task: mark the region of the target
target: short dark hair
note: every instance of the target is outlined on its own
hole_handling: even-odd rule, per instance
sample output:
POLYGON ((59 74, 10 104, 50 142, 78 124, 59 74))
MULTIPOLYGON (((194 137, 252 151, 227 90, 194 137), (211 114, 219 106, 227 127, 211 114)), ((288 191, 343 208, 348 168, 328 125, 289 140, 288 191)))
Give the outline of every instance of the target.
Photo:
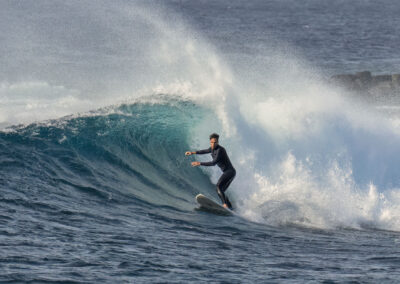
POLYGON ((212 133, 209 137, 210 140, 214 138, 218 140, 217 141, 219 140, 219 135, 216 133, 212 133))

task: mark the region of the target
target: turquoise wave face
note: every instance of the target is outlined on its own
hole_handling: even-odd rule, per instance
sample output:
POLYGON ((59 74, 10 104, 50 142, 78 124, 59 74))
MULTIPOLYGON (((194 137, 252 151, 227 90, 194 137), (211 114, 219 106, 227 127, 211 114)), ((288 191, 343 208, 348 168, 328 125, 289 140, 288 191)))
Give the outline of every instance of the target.
POLYGON ((200 192, 210 192, 213 188, 207 176, 199 169, 190 168, 191 158, 185 157, 184 152, 189 149, 190 129, 202 118, 205 110, 187 101, 170 100, 164 103, 139 103, 122 105, 108 114, 95 114, 49 122, 48 124, 34 124, 6 133, 0 133, 0 147, 1 167, 0 176, 8 191, 13 194, 29 195, 33 193, 59 195, 75 199, 85 198, 124 202, 129 198, 130 202, 139 202, 157 206, 168 206, 178 209, 193 209, 193 197, 200 192), (82 197, 82 193, 90 197, 82 197))

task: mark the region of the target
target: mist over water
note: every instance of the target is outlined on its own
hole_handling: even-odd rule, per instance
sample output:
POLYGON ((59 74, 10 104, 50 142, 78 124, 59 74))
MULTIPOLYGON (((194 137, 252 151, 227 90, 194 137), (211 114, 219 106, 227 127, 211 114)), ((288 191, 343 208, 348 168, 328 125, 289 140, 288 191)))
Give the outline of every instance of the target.
POLYGON ((169 16, 172 10, 165 10, 157 4, 131 3, 123 1, 113 2, 99 1, 94 7, 90 1, 42 1, 38 4, 8 1, 2 11, 1 33, 5 43, 2 47, 1 54, 2 65, 0 71, 2 80, 0 94, 3 100, 1 125, 24 123, 63 116, 72 113, 91 110, 168 89, 172 92, 184 93, 188 87, 196 89, 198 97, 203 93, 217 92, 224 87, 225 80, 229 80, 229 72, 221 66, 220 60, 209 45, 194 31, 182 24, 178 15, 169 16), (29 11, 30 17, 18 17, 25 11, 29 11))
MULTIPOLYGON (((318 58, 329 51, 315 47, 315 59, 310 59, 310 43, 296 46, 296 35, 280 37, 272 31, 285 29, 272 21, 284 22, 285 14, 261 22, 258 12, 281 8, 256 2, 249 4, 236 2, 211 4, 207 14, 196 3, 108 1, 48 1, 28 2, 6 1, 1 4, 0 15, 0 148, 2 169, 0 181, 6 193, 1 200, 7 212, 17 212, 15 206, 37 214, 34 224, 50 237, 53 223, 61 222, 67 236, 74 230, 81 232, 81 239, 67 241, 94 245, 84 255, 85 263, 94 263, 102 256, 90 252, 112 249, 107 253, 114 265, 125 272, 139 265, 146 271, 155 267, 155 260, 137 263, 137 259, 148 259, 150 251, 165 260, 160 269, 194 270, 221 262, 202 254, 204 245, 211 251, 238 250, 255 250, 254 257, 262 259, 282 245, 268 238, 280 238, 280 230, 302 229, 292 234, 315 234, 302 228, 322 229, 323 235, 341 229, 360 230, 368 236, 369 232, 376 229, 400 231, 400 147, 400 130, 396 113, 387 112, 327 83, 324 79, 328 69, 333 69, 344 59, 337 55, 334 63, 318 62, 318 58), (200 192, 217 199, 214 186, 221 173, 217 168, 192 169, 184 151, 208 148, 208 134, 217 131, 238 173, 228 192, 235 205, 236 219, 215 219, 216 225, 210 225, 209 216, 193 211, 195 195, 200 192), (121 240, 120 245, 133 252, 133 257, 120 260, 109 240, 121 240), (188 257, 179 253, 192 250, 200 262, 184 268, 180 267, 188 257), (171 252, 184 260, 172 269, 167 257, 171 252), (234 249, 220 242, 227 233, 235 244, 234 249), (255 254, 266 239, 273 245, 259 255, 255 254), (91 240, 102 233, 100 250, 91 240), (82 229, 82 222, 94 222, 88 230, 82 229), (216 13, 222 15, 219 21, 212 15, 216 13), (130 241, 141 244, 132 248, 130 241)), ((301 16, 312 10, 298 10, 303 28, 316 32, 318 17, 311 13, 316 22, 308 23, 301 16)), ((334 236, 352 247, 351 237, 334 236)), ((177 276, 182 281, 210 279, 200 275, 195 280, 177 276)), ((257 280, 261 272, 256 270, 249 279, 257 280)), ((102 282, 116 279, 102 274, 102 282)), ((284 1, 293 10, 299 4, 284 1)), ((338 28, 336 21, 325 29, 338 28)), ((322 39, 330 32, 323 30, 320 35, 322 39)), ((64 280, 76 278, 66 273, 64 280)), ((304 246, 304 253, 315 248, 304 246)), ((31 234, 41 231, 32 227, 31 234)), ((202 156, 195 159, 206 160, 210 158, 202 156)))

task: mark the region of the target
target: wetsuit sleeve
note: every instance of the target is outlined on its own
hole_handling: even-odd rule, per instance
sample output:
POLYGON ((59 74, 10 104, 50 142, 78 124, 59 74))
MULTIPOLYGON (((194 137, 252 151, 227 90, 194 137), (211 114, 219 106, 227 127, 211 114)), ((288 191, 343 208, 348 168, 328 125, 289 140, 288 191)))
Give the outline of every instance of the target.
POLYGON ((220 159, 221 159, 223 154, 221 150, 221 149, 217 151, 217 154, 213 160, 209 162, 201 162, 200 165, 203 166, 213 166, 217 164, 220 159))
POLYGON ((211 146, 210 148, 202 150, 197 151, 194 153, 199 154, 204 154, 211 153, 211 146))

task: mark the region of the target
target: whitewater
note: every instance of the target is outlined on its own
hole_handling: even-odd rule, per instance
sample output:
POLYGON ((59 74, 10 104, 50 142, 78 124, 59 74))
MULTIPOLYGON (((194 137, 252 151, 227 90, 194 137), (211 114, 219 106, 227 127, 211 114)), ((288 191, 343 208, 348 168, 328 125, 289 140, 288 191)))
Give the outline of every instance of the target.
POLYGON ((391 101, 370 102, 326 81, 328 75, 369 69, 375 72, 398 72, 397 37, 387 36, 398 22, 399 4, 392 0, 381 5, 368 1, 341 2, 307 1, 304 5, 296 1, 212 2, 169 1, 165 2, 97 1, 41 1, 31 2, 3 1, 0 8, 0 281, 14 283, 300 283, 304 282, 343 283, 392 283, 399 279, 400 203, 400 117, 391 101), (199 192, 218 200, 214 185, 222 172, 216 168, 191 168, 193 159, 210 160, 209 156, 185 157, 185 151, 203 149, 209 146, 208 135, 213 132, 220 133, 220 144, 226 148, 238 175, 227 192, 237 213, 233 216, 220 216, 196 210, 195 197, 199 192), (383 39, 386 47, 373 49, 383 39))

